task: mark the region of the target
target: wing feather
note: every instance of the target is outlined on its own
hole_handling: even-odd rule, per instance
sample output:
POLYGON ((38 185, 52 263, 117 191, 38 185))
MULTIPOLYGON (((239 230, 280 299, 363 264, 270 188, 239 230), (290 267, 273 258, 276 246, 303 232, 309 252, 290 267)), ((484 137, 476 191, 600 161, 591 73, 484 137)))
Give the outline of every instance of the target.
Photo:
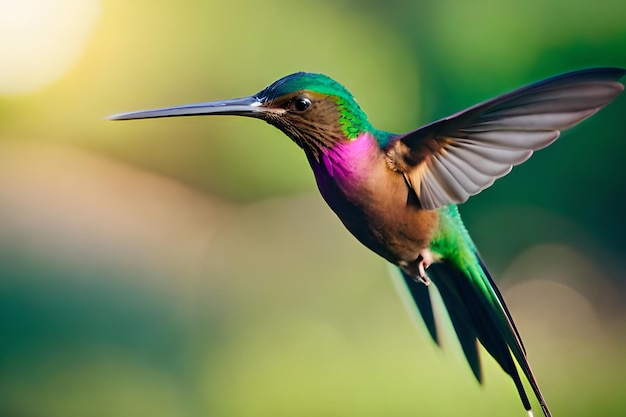
POLYGON ((561 131, 570 127, 589 117, 613 100, 625 88, 618 80, 625 74, 626 70, 617 68, 597 68, 569 73, 521 88, 395 138, 386 148, 387 157, 392 167, 403 173, 415 191, 423 208, 434 209, 450 204, 460 204, 489 186, 497 179, 507 174, 515 166, 525 161, 536 151, 549 145, 559 137, 561 131))

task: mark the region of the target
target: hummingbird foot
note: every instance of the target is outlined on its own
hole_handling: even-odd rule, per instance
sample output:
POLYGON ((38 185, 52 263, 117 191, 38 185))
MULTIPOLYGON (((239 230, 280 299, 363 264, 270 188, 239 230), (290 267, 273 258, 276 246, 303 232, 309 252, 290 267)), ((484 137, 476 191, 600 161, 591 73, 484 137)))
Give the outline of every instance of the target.
POLYGON ((431 284, 431 280, 430 279, 427 275, 425 271, 425 262, 421 261, 418 265, 418 275, 416 279, 416 281, 421 283, 425 285, 425 286, 429 286, 431 284))
POLYGON ((400 262, 398 264, 406 273, 412 277, 415 282, 419 282, 426 286, 430 286, 431 281, 426 272, 426 269, 437 260, 428 247, 420 251, 416 260, 409 262, 400 262))
POLYGON ((426 286, 429 286, 431 283, 431 281, 427 274, 425 270, 434 262, 434 258, 432 254, 428 248, 421 250, 417 260, 417 272, 418 272, 416 281, 420 282, 426 286))
POLYGON ((425 272, 424 273, 420 273, 417 278, 416 281, 421 283, 425 286, 429 286, 431 283, 432 282, 425 272))

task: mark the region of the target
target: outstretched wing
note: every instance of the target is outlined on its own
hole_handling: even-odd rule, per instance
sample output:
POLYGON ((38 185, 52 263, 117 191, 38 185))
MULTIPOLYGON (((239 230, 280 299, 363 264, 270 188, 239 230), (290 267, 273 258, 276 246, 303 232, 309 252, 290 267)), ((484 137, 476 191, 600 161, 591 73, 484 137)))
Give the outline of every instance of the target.
POLYGON ((475 106, 397 137, 386 147, 387 157, 394 168, 403 173, 418 196, 421 206, 425 209, 434 209, 449 204, 460 204, 489 186, 497 179, 507 174, 512 168, 528 159, 534 151, 543 148, 557 139, 561 131, 570 127, 590 116, 613 100, 625 87, 618 81, 626 72, 619 68, 597 68, 563 74, 519 89, 475 106))

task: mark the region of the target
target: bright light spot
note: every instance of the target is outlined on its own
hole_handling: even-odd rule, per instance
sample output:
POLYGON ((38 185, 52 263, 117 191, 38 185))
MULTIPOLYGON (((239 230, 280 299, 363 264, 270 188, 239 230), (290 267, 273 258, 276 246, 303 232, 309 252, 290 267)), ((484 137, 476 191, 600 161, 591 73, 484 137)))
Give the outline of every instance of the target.
POLYGON ((100 12, 100 0, 0 0, 0 94, 16 94, 36 90, 60 78, 78 58, 94 27, 100 12))

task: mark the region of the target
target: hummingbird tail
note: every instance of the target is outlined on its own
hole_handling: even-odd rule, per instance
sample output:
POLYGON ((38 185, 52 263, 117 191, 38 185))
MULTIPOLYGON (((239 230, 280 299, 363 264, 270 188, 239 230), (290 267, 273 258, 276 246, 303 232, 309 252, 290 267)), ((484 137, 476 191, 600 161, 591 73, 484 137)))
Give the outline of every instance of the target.
MULTIPOLYGON (((521 338, 503 298, 482 261, 476 253, 476 260, 480 267, 472 271, 464 271, 448 261, 432 264, 428 270, 428 274, 440 295, 464 354, 476 379, 482 383, 482 375, 477 340, 483 346, 513 380, 524 408, 532 416, 531 405, 518 370, 518 363, 529 383, 546 417, 552 417, 530 367, 521 338)), ((424 285, 406 271, 400 269, 404 283, 404 287, 409 293, 433 340, 440 344, 430 291, 430 287, 424 285)))

